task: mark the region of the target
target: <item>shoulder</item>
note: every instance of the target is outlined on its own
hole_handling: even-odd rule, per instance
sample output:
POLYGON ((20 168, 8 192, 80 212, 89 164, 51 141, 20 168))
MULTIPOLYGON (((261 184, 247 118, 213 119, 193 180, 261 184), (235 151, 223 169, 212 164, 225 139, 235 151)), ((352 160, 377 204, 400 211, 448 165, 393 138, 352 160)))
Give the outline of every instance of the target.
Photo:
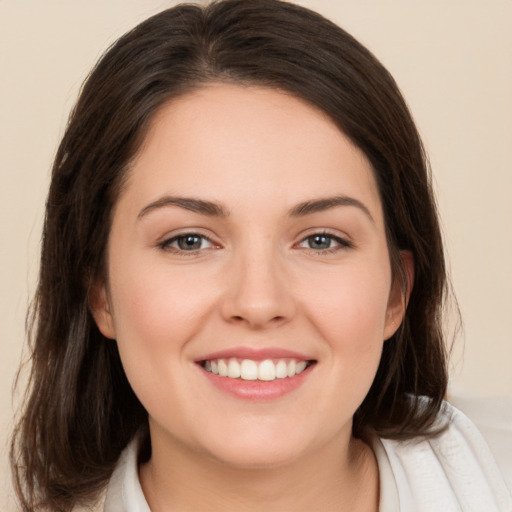
POLYGON ((138 455, 141 440, 137 435, 126 447, 121 454, 110 479, 105 489, 100 497, 93 505, 87 506, 76 506, 71 512, 151 512, 145 498, 138 477, 138 455))
POLYGON ((104 509, 99 509, 103 512, 126 512, 130 511, 137 512, 150 512, 150 510, 143 493, 138 476, 138 456, 140 449, 142 438, 138 436, 131 441, 122 453, 108 485, 104 502, 104 509))
POLYGON ((380 470, 385 467, 396 485, 397 497, 400 504, 400 510, 415 510, 428 511, 433 510, 456 511, 503 511, 510 512, 512 508, 512 496, 484 439, 473 423, 460 411, 446 402, 437 420, 447 425, 446 429, 436 437, 420 437, 406 442, 383 439, 379 440, 381 447, 376 450, 380 470))
POLYGON ((510 489, 512 490, 512 395, 508 396, 482 397, 467 395, 456 394, 450 398, 450 403, 467 415, 476 426, 484 438, 496 461, 510 489))

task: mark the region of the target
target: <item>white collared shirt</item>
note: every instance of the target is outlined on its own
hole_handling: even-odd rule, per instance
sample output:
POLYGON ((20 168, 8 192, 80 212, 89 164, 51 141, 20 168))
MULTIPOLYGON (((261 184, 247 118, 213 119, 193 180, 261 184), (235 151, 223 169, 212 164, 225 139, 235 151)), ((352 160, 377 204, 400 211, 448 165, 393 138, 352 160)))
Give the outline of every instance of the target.
MULTIPOLYGON (((443 415, 451 418, 449 426, 445 432, 436 438, 420 438, 409 441, 395 441, 377 438, 372 445, 379 466, 380 494, 379 512, 512 512, 512 496, 503 479, 490 451, 478 430, 464 414, 447 403, 443 415)), ((137 455, 137 442, 132 442, 123 452, 108 486, 104 508, 104 512, 151 512, 145 498, 138 478, 137 455)))

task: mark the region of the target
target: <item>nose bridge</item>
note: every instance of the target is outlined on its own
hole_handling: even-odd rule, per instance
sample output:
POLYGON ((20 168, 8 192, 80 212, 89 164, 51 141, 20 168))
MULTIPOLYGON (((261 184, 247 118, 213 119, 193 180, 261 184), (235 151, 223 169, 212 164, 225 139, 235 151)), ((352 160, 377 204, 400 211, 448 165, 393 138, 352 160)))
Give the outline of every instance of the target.
POLYGON ((287 281, 284 262, 268 239, 264 242, 254 242, 238 249, 235 253, 230 272, 229 284, 223 307, 224 316, 230 321, 243 322, 253 328, 261 328, 272 323, 283 323, 293 315, 293 301, 287 281))

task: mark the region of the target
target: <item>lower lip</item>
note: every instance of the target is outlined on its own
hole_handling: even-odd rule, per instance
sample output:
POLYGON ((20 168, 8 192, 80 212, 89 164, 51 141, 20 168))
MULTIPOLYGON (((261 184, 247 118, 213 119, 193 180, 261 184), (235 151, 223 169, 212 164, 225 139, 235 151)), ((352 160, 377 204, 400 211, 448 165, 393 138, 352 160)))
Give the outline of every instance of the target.
POLYGON ((308 377, 316 364, 310 364, 304 371, 297 375, 290 377, 268 381, 263 381, 257 380, 251 381, 220 376, 207 371, 200 367, 201 371, 215 387, 238 398, 253 401, 268 401, 277 399, 284 396, 300 387, 308 377))

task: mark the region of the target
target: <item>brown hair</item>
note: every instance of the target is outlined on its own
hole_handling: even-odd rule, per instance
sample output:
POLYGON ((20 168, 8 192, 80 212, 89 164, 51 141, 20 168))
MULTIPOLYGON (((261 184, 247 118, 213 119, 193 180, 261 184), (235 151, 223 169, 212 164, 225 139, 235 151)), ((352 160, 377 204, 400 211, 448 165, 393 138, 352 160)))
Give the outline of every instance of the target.
POLYGON ((287 91, 323 109, 372 162, 383 205, 393 274, 406 286, 399 250, 410 250, 414 256, 415 280, 404 322, 396 334, 384 344, 382 359, 372 388, 354 416, 353 432, 357 437, 372 432, 384 437, 405 438, 429 433, 439 411, 447 386, 446 356, 441 327, 441 312, 446 281, 442 242, 425 154, 415 125, 394 80, 373 55, 346 32, 314 12, 280 0, 224 0, 206 6, 180 5, 150 18, 119 39, 100 60, 85 83, 56 156, 46 208, 39 282, 32 310, 31 347, 32 368, 27 402, 13 439, 11 457, 17 489, 24 510, 70 510, 75 503, 86 501, 105 485, 121 452, 137 431, 147 427, 147 414, 127 382, 115 343, 105 339, 98 330, 87 307, 90 282, 104 278, 105 254, 113 208, 130 164, 157 109, 173 98, 211 81, 262 85, 287 91))

